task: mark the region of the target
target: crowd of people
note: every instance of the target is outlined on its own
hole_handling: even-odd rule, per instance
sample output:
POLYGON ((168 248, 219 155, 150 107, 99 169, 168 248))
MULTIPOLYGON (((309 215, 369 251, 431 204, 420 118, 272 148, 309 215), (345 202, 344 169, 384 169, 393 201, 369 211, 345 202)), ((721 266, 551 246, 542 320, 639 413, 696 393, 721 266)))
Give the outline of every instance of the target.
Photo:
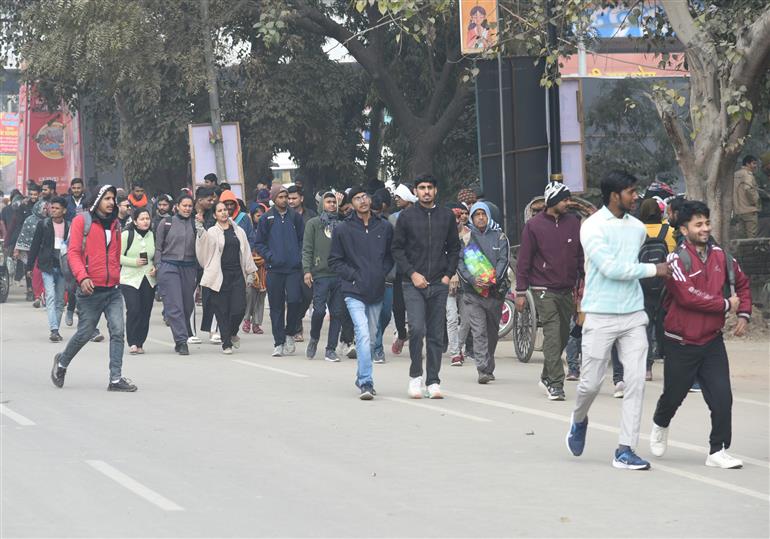
POLYGON ((383 185, 321 191, 306 202, 302 184, 259 183, 251 200, 241 200, 229 185, 210 173, 194 192, 186 188, 174 198, 162 193, 150 199, 140 182, 133 183, 130 194, 107 184, 86 197, 81 179, 73 178, 68 195, 58 196, 53 181, 30 186, 28 198, 15 193, 0 218, 4 240, 24 273, 30 301, 46 305, 50 341, 61 342, 60 323, 66 307, 65 324, 72 325, 77 311, 77 331, 54 358, 50 379, 61 388, 71 362, 87 341, 104 339, 96 326, 103 313, 109 332, 109 391, 136 391, 138 387, 121 372, 125 345, 130 355, 143 354, 155 302, 162 302, 162 316, 179 355, 190 355, 189 344, 200 344, 204 334, 228 356, 240 347, 242 334, 262 335, 267 299, 274 358, 296 354, 297 342, 304 342, 303 319, 312 306, 305 358, 316 359, 320 344, 324 361, 338 362, 343 355, 357 360, 356 386, 361 401, 376 397, 372 365, 386 362, 384 336, 393 318, 396 332, 389 352, 398 356, 408 342, 409 365, 408 397, 442 399, 440 372, 445 352, 452 367, 473 362, 479 385, 494 382, 499 321, 504 297, 514 289, 516 311, 524 311, 531 296, 543 331, 543 367, 538 383, 549 401, 566 400, 565 381, 578 381, 567 446, 575 457, 583 453, 590 409, 612 362, 616 397, 623 397, 619 444, 611 461, 616 468, 649 469, 650 463, 637 455, 645 381, 652 379, 653 360, 664 359, 664 388, 655 412, 650 445, 655 457, 665 454, 669 423, 689 391, 700 388, 713 416, 708 466, 739 468, 742 462, 726 453, 731 441, 731 393, 727 355, 722 337, 726 313, 737 313, 736 335, 745 334, 751 313, 749 282, 737 262, 712 239, 707 205, 676 195, 667 185, 656 181, 646 191, 640 207, 637 178, 617 170, 601 180, 602 207, 585 220, 572 211, 570 190, 561 182, 548 182, 544 192, 544 210, 526 222, 516 260, 515 283, 508 280, 511 251, 498 207, 470 188, 461 189, 455 202, 438 204, 439 181, 428 174, 389 190, 383 185), (196 301, 203 307, 200 325, 196 318, 196 301), (321 332, 329 314, 325 342, 321 332))

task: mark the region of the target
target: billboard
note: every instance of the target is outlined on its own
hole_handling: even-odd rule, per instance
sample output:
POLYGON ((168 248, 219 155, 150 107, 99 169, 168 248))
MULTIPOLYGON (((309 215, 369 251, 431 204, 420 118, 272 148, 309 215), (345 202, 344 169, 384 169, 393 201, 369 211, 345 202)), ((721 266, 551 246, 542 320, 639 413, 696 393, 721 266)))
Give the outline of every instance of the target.
MULTIPOLYGON (((192 168, 193 186, 202 185, 204 176, 210 173, 216 173, 216 165, 213 145, 211 141, 213 137, 211 124, 191 124, 188 129, 192 168)), ((243 198, 244 175, 242 161, 241 142, 239 126, 237 122, 222 123, 222 132, 225 160, 226 178, 218 178, 220 183, 225 181, 231 184, 232 190, 238 197, 243 198)))
POLYGON ((461 50, 462 54, 478 54, 496 45, 498 41, 498 21, 497 0, 460 0, 460 28, 461 50))

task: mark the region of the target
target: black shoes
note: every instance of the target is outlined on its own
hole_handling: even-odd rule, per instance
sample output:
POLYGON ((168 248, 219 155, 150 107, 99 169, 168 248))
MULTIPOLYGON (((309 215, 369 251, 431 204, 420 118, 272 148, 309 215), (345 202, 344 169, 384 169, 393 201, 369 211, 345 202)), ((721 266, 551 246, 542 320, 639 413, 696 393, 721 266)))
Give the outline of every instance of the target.
POLYGON ((51 379, 54 385, 59 388, 62 388, 63 386, 66 373, 66 368, 59 366, 59 359, 61 354, 55 354, 51 375, 51 379))
POLYGON ((175 345, 175 351, 180 355, 189 355, 189 350, 188 346, 186 342, 180 342, 175 345))
POLYGON ((57 330, 55 330, 50 332, 49 340, 52 342, 60 342, 64 339, 62 337, 57 330))
POLYGON ((115 381, 111 381, 108 385, 108 391, 127 392, 134 392, 138 390, 137 386, 133 384, 130 380, 122 376, 119 380, 115 381))

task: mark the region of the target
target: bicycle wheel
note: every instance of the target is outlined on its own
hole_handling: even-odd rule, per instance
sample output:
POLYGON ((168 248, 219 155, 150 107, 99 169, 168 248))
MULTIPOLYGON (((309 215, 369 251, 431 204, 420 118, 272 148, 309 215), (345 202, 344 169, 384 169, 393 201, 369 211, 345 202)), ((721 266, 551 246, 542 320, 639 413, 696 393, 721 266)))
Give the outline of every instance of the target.
POLYGON ((536 310, 533 297, 528 290, 526 295, 527 301, 522 312, 513 311, 513 339, 514 351, 519 361, 525 363, 530 360, 534 349, 537 326, 537 322, 536 310))

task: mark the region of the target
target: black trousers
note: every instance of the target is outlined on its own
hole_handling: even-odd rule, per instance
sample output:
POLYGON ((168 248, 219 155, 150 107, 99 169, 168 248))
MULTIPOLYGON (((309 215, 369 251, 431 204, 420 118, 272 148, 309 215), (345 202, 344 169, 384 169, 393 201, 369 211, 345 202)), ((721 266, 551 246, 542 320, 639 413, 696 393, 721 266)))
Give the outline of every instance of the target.
POLYGON ((411 361, 409 377, 414 378, 423 375, 422 359, 423 355, 423 345, 425 341, 426 361, 426 374, 425 385, 440 384, 439 373, 441 365, 443 332, 446 325, 446 307, 448 292, 448 285, 438 282, 430 285, 424 289, 418 289, 411 282, 403 283, 404 297, 409 318, 409 348, 411 361))
POLYGON ((702 390, 703 397, 711 413, 710 454, 730 447, 731 442, 731 416, 732 398, 728 359, 723 339, 721 335, 704 345, 683 345, 669 339, 664 339, 664 347, 666 359, 664 363, 664 386, 663 393, 659 399, 653 419, 657 426, 668 427, 678 408, 686 397, 697 376, 702 390))
POLYGON ((246 287, 244 278, 242 274, 224 273, 222 286, 219 292, 203 287, 203 290, 209 290, 209 304, 216 318, 222 341, 222 349, 232 348, 232 337, 236 336, 246 311, 246 287))
POLYGON ((402 275, 397 273, 394 280, 393 301, 393 305, 392 309, 394 321, 396 327, 398 340, 406 340, 407 335, 406 324, 406 310, 403 291, 402 275))
POLYGON ((142 281, 139 290, 129 285, 120 285, 126 308, 126 316, 125 331, 127 344, 130 346, 142 347, 148 335, 150 319, 154 301, 154 287, 151 286, 146 276, 142 281))
POLYGON ((301 334, 303 331, 303 325, 302 321, 310 306, 313 301, 313 288, 307 287, 303 280, 301 284, 301 289, 302 300, 300 305, 298 318, 293 328, 287 328, 287 334, 292 335, 292 336, 301 334))
POLYGON ((211 298, 212 290, 206 287, 201 287, 202 316, 201 331, 206 332, 212 332, 212 324, 214 316, 214 310, 211 304, 211 298))

